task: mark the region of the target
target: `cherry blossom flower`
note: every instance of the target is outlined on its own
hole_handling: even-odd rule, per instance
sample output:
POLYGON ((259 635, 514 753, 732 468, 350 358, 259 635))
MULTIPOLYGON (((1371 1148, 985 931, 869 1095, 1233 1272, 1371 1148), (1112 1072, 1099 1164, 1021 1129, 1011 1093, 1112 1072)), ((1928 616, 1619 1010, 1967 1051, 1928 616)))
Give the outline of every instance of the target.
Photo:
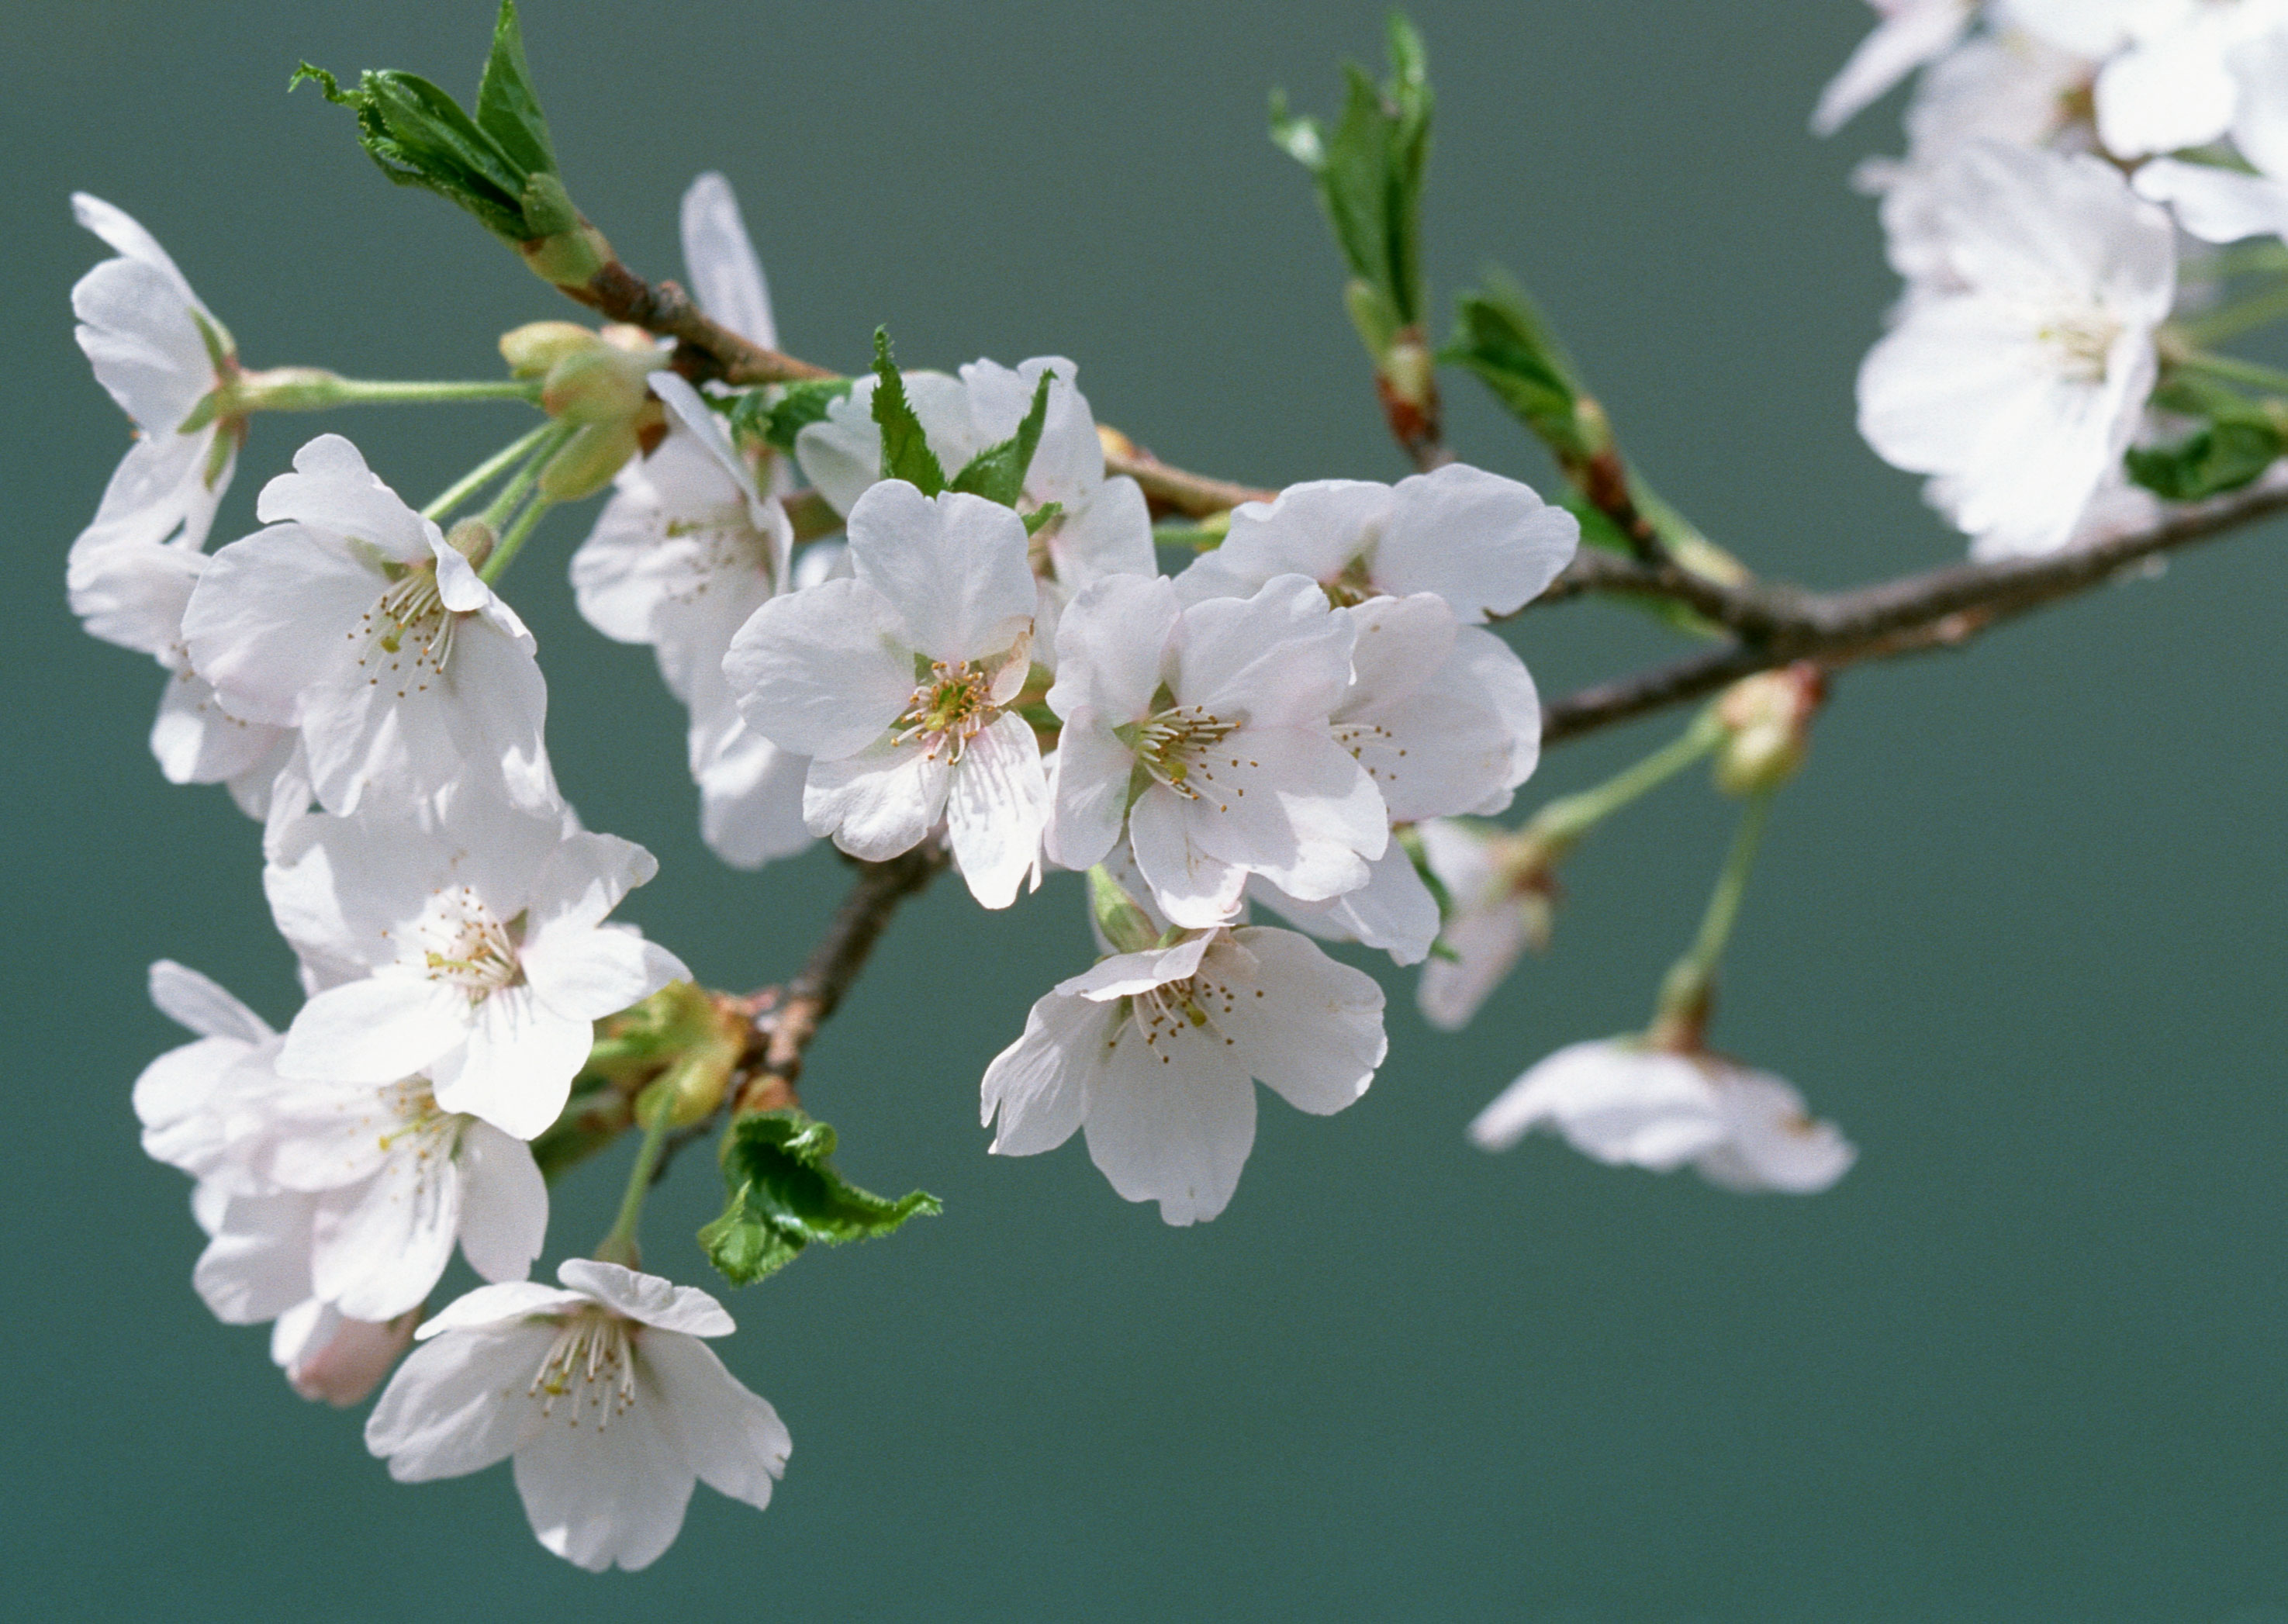
POLYGON ((1966 31, 1977 11, 1979 0, 1870 0, 1883 19, 1823 91, 1811 122, 1815 133, 1831 135, 1915 70, 1946 52, 1966 31))
POLYGON ((2251 174, 2213 164, 2197 164, 2160 157, 2140 167, 2133 179, 2139 194, 2171 206, 2180 225, 2189 234, 2212 242, 2228 242, 2255 235, 2288 236, 2288 28, 2240 49, 2230 60, 2239 91, 2230 132, 2239 153, 2257 172, 2251 174))
POLYGON ((711 849, 735 867, 749 867, 801 851, 811 843, 801 808, 807 759, 788 754, 745 725, 723 672, 723 659, 741 625, 788 582, 793 535, 781 504, 758 491, 753 472, 695 389, 673 374, 661 373, 651 385, 669 409, 671 431, 649 456, 629 463, 617 479, 618 489, 572 562, 571 575, 583 615, 607 637, 654 646, 663 681, 689 710, 688 760, 701 793, 703 833, 711 849))
POLYGON ((235 1136, 225 1108, 225 1081, 248 1062, 266 1066, 274 1058, 282 1039, 260 1017, 211 979, 173 961, 161 960, 149 966, 148 988, 152 1002, 163 1014, 195 1034, 195 1041, 165 1052, 145 1067, 133 1086, 132 1105, 143 1129, 142 1143, 146 1154, 203 1180, 222 1174, 218 1190, 254 1187, 251 1181, 240 1176, 230 1153, 235 1136))
POLYGON ((1326 1116, 1362 1096, 1386 1052, 1382 993, 1368 975, 1333 961, 1305 937, 1279 929, 1246 927, 1191 932, 1166 947, 1113 956, 1060 985, 1033 1006, 1023 1035, 992 1061, 981 1085, 981 1122, 997 1129, 991 1150, 1013 1156, 1047 1152, 1084 1129, 1092 1159, 1124 1200, 1158 1201, 1162 1219, 1173 1226, 1214 1218, 1228 1203, 1254 1140, 1256 1105, 1251 1078, 1259 1079, 1301 1111, 1326 1116))
POLYGON ((1516 837, 1494 827, 1437 818, 1418 824, 1415 832, 1430 868, 1446 891, 1452 907, 1439 936, 1446 953, 1423 963, 1416 1001, 1426 1020, 1441 1030, 1458 1031, 1465 1027, 1528 947, 1542 947, 1549 936, 1548 880, 1536 870, 1521 876, 1511 872, 1516 837))
POLYGON ((357 810, 370 791, 385 808, 404 812, 468 777, 524 807, 552 806, 557 796, 541 740, 546 697, 529 632, 443 535, 374 476, 349 440, 329 433, 298 452, 293 472, 271 480, 259 495, 257 514, 269 527, 219 550, 205 566, 184 616, 191 667, 213 685, 226 710, 248 721, 299 729, 319 804, 341 816, 357 810))
MULTIPOLYGON (((1532 680, 1516 654, 1488 630, 1459 624, 1444 598, 1426 591, 1404 598, 1380 598, 1339 611, 1356 629, 1353 681, 1331 718, 1332 737, 1370 773, 1394 825, 1465 813, 1490 814, 1504 810, 1537 763, 1540 710, 1532 680)), ((1249 891, 1309 931, 1386 950, 1401 965, 1423 962, 1440 930, 1439 907, 1403 846, 1394 841, 1372 865, 1365 885, 1319 903, 1284 899, 1267 881, 1254 880, 1249 891)))
POLYGON ((2230 63, 2237 50, 2288 23, 2288 0, 2011 0, 2011 14, 2019 23, 2061 45, 2107 59, 2094 83, 2098 131, 2106 150, 2123 160, 2198 147, 2222 136, 2234 123, 2241 90, 2230 63))
POLYGON ((103 549, 121 543, 171 544, 195 552, 203 545, 243 437, 243 423, 212 411, 209 400, 237 371, 234 346, 226 331, 206 310, 171 257, 141 226, 118 208, 86 194, 73 194, 74 218, 121 256, 93 267, 72 289, 77 340, 101 384, 136 425, 138 438, 114 473, 93 521, 74 543, 68 580, 76 614, 91 614, 78 604, 82 576, 103 549))
POLYGON ((290 1080, 385 1086, 425 1073, 439 1111, 475 1116, 516 1139, 532 1139, 555 1120, 592 1046, 593 1021, 632 1006, 688 972, 670 952, 604 916, 657 868, 648 852, 616 836, 566 830, 560 820, 469 801, 456 803, 446 831, 364 813, 352 820, 312 813, 266 869, 265 881, 277 925, 322 986, 292 1022, 277 1067, 290 1080))
POLYGON ((1233 511, 1229 533, 1215 550, 1200 557, 1177 578, 1178 592, 1187 605, 1218 597, 1248 597, 1275 576, 1299 573, 1316 581, 1337 605, 1357 604, 1370 597, 1437 592, 1465 624, 1513 612, 1536 597, 1574 557, 1580 530, 1571 513, 1545 503, 1525 485, 1458 463, 1410 478, 1393 487, 1367 481, 1324 480, 1290 486, 1269 503, 1250 503, 1233 511))
POLYGON ((1259 874, 1299 901, 1321 901, 1362 887, 1389 843, 1389 812, 1369 772, 1333 736, 1331 715, 1347 693, 1357 630, 1309 578, 1278 575, 1249 598, 1213 598, 1183 607, 1174 584, 1163 577, 1116 576, 1095 584, 1073 602, 1060 628, 1060 673, 1047 702, 1062 719, 1051 857, 1080 869, 1104 860, 1126 824, 1137 866, 1166 917, 1183 928, 1209 928, 1233 916, 1249 874, 1259 874))
POLYGON ((1711 1183, 1736 1192, 1816 1193, 1833 1185, 1851 1167, 1857 1153, 1832 1124, 1809 1120, 1800 1095, 1781 1080, 1710 1055, 1672 1053, 1625 1039, 1573 1044, 1537 1063, 1484 1109, 1470 1126, 1471 1139, 1488 1151, 1505 1151, 1537 1127, 1560 1133, 1576 1150, 1609 1165, 1633 1165, 1664 1173, 1690 1163, 1711 1183))
POLYGON ((1949 164, 1941 206, 1953 285, 1911 298, 1893 332, 1870 353, 1859 376, 1861 431, 1879 454, 1896 467, 1935 476, 1932 492, 1983 558, 2050 551, 2061 547, 2135 434, 2157 373, 2153 334, 2169 313, 2175 288, 2174 238, 2165 214, 2133 196, 2119 173, 2098 161, 1976 141, 1949 164))
POLYGON ((460 1298, 419 1327, 420 1346, 399 1368, 368 1420, 365 1442, 399 1482, 421 1482, 470 1474, 512 1455, 516 1484, 535 1535, 549 1551, 590 1571, 645 1568, 675 1541, 695 1481, 763 1509, 790 1451, 790 1438, 772 1406, 740 1383, 701 1339, 730 1335, 734 1321, 707 1293, 606 1262, 575 1258, 560 1266, 560 1290, 535 1282, 483 1287, 460 1298))
POLYGON ((807 827, 855 857, 878 861, 914 848, 943 819, 955 860, 975 898, 987 907, 1006 907, 1037 867, 1049 792, 1033 727, 1010 708, 1030 671, 1036 594, 1022 521, 1010 509, 964 493, 926 497, 910 483, 890 479, 870 487, 852 509, 848 527, 852 575, 767 601, 734 638, 724 669, 750 727, 783 749, 812 757, 803 802, 807 827))
MULTIPOLYGON (((1087 401, 1076 385, 1076 367, 1063 358, 1040 356, 1012 368, 983 359, 960 368, 957 378, 920 369, 902 374, 905 388, 930 448, 949 477, 981 452, 1015 435, 1045 371, 1055 373, 1041 437, 1024 481, 1019 511, 1029 513, 1054 502, 1062 511, 1032 536, 1030 559, 1040 582, 1036 658, 1053 662, 1055 627, 1066 602, 1094 581, 1114 574, 1153 574, 1157 567, 1146 500, 1133 479, 1106 476, 1103 448, 1087 401)), ((846 398, 830 404, 827 417, 803 429, 795 448, 804 472, 838 511, 848 515, 863 491, 880 479, 881 432, 870 416, 874 378, 861 377, 846 398)))

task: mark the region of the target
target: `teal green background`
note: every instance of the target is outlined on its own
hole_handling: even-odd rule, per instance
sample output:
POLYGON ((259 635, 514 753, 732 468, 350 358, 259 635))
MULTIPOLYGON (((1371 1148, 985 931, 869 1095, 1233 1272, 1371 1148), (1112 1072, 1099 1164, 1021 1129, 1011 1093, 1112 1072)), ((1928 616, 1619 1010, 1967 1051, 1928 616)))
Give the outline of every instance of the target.
MULTIPOLYGON (((2288 1620, 2288 1113, 2283 1110, 2282 587, 2277 526, 1949 654, 1848 675, 1776 822, 1728 974, 1720 1043, 1792 1079, 1864 1152, 1829 1196, 1752 1199, 1590 1163, 1547 1140, 1487 1158, 1460 1135, 1477 1106, 1540 1053, 1634 1025, 1697 916, 1731 814, 1690 782, 1601 834, 1570 867, 1559 938, 1458 1038, 1426 1030, 1392 972, 1391 1061, 1359 1105, 1322 1121, 1265 1097, 1260 1139, 1229 1211, 1180 1232, 1115 1198, 1076 1144, 1037 1160, 988 1159, 975 1081, 1037 994, 1089 953, 1071 876, 1000 915, 942 886, 903 918, 815 1055, 803 1090, 863 1184, 938 1192, 946 1215, 734 1295, 733 1368, 782 1408, 798 1446, 767 1514, 699 1492, 680 1543, 648 1573, 591 1579, 533 1544, 505 1472, 401 1489, 361 1447, 360 1419, 295 1400, 253 1331, 215 1326, 192 1294, 185 1182, 139 1154, 128 1084, 178 1034, 143 1001, 143 965, 168 955, 211 972, 282 1023, 294 989, 258 892, 257 834, 216 789, 170 789, 144 753, 158 671, 80 634, 62 606, 61 562, 125 437, 70 342, 67 289, 104 250, 68 222, 70 188, 107 196, 151 226, 257 365, 317 363, 363 376, 486 376, 504 327, 568 313, 465 218, 376 176, 337 109, 282 90, 294 62, 412 67, 465 92, 489 29, 486 5, 12 1, 0 15, 0 135, 12 306, 0 466, 10 585, 2 701, 10 1119, 0 1156, 11 1256, 0 1595, 19 1619, 1075 1618, 1784 1621, 2288 1620)), ((1305 179, 1263 139, 1265 91, 1331 109, 1342 57, 1379 55, 1375 4, 612 4, 530 0, 529 48, 574 192, 635 266, 675 274, 674 202, 696 170, 725 169, 754 224, 790 348, 847 367, 885 321, 910 364, 1066 353, 1098 410, 1175 461, 1257 481, 1396 476, 1305 179)), ((1768 573, 1831 585, 1950 560, 1960 547, 1853 432, 1852 376, 1895 289, 1850 164, 1898 143, 1893 107, 1822 146, 1804 115, 1869 16, 1839 0, 1420 1, 1441 99, 1427 254, 1441 300, 1492 257, 1537 289, 1652 476, 1710 532, 1768 573)), ((843 882, 830 853, 738 875, 699 846, 679 718, 642 651, 607 644, 576 619, 562 571, 585 516, 551 521, 508 582, 542 641, 558 772, 590 824, 644 841, 663 867, 624 911, 723 986, 787 974, 843 882)), ((514 430, 511 407, 259 421, 216 541, 250 528, 253 493, 307 432, 342 428, 402 490, 424 496, 514 430)), ((1674 646, 1627 613, 1594 604, 1527 619, 1517 639, 1551 693, 1674 646)), ((655 1202, 651 1263, 695 1280, 711 1169, 694 1155, 655 1202)), ((1542 479, 1523 439, 1456 377, 1451 437, 1464 458, 1542 479)), ((1664 721, 1557 752, 1527 799, 1585 785, 1667 735, 1664 721)), ((548 1263, 603 1230, 625 1153, 566 1182, 548 1263)))

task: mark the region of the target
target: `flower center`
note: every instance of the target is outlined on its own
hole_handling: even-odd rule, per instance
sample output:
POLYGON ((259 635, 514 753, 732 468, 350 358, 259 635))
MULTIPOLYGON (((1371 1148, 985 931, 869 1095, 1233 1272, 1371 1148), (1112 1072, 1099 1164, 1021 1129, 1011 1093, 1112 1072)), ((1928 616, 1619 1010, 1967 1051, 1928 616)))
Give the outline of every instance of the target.
POLYGON ((1139 725, 1133 743, 1137 762, 1153 780, 1188 799, 1199 800, 1215 789, 1211 752, 1237 730, 1237 724, 1220 719, 1196 704, 1161 712, 1139 725))
POLYGON ((771 574, 768 548, 765 539, 743 522, 743 514, 702 519, 670 519, 663 527, 664 538, 682 545, 665 551, 660 579, 663 596, 672 601, 692 606, 704 599, 720 578, 744 575, 759 576, 767 583, 771 574))
POLYGON ((363 636, 367 645, 357 663, 368 672, 369 685, 391 687, 401 700, 411 693, 425 692, 432 681, 442 677, 450 657, 455 628, 460 617, 444 609, 433 566, 412 567, 388 586, 349 637, 363 636))
POLYGON ((932 661, 917 685, 909 706, 893 726, 893 744, 919 743, 931 759, 943 752, 949 763, 958 763, 969 741, 996 720, 1000 709, 991 700, 991 677, 973 662, 932 661))
POLYGON ((1320 582, 1331 603, 1337 607, 1356 606, 1380 594, 1370 579, 1366 554, 1362 552, 1350 559, 1338 575, 1320 582))
MULTIPOLYGON (((1129 1017, 1148 1049, 1164 1065, 1172 1064, 1174 1052, 1187 1038, 1219 1039, 1220 1046, 1230 1047, 1235 1040, 1223 1034, 1216 1024, 1216 1016, 1233 1013, 1239 994, 1231 986, 1203 972, 1134 994, 1129 1001, 1129 1017)), ((1119 1026, 1115 1027, 1115 1042, 1119 1037, 1119 1026)))
POLYGON ((586 1414, 600 1432, 608 1427, 614 1417, 633 1407, 636 1393, 632 1342, 628 1320, 600 1308, 586 1308, 567 1316, 528 1390, 528 1397, 539 1400, 543 1420, 550 1419, 558 1402, 564 1401, 569 1426, 578 1427, 586 1414))
POLYGON ((422 923, 421 966, 429 978, 464 989, 473 1003, 517 982, 520 974, 514 922, 504 925, 466 885, 442 894, 422 923))
POLYGON ((379 1089, 380 1111, 388 1129, 377 1137, 384 1152, 394 1152, 409 1142, 412 1154, 422 1163, 425 1176, 438 1160, 449 1160, 457 1145, 461 1127, 470 1119, 460 1114, 445 1113, 437 1106, 428 1078, 417 1076, 379 1089))
POLYGON ((2101 310, 2094 310, 2051 321, 2039 329, 2037 338, 2047 350, 2051 363, 2064 381, 2091 384, 2103 384, 2108 375, 2110 349, 2122 330, 2122 323, 2101 310))

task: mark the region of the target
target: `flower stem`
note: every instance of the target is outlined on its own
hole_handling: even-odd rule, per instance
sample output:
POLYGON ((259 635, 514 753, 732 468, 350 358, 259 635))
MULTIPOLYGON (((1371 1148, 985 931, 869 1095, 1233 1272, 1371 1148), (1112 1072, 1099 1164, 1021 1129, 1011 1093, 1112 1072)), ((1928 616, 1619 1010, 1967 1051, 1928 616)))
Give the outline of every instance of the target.
POLYGON ((643 1208, 663 1151, 675 1105, 674 1089, 659 1089, 612 1229, 596 1248, 595 1256, 632 1268, 640 1267, 638 1236, 643 1208))
POLYGON ((2288 395, 2288 372, 2236 358, 2197 351, 2171 358, 2175 368, 2268 392, 2273 394, 2288 395))
POLYGON ((429 404, 493 400, 538 401, 542 385, 537 380, 422 381, 352 380, 321 368, 290 367, 243 373, 231 388, 233 411, 240 413, 259 410, 307 411, 363 404, 429 404))
POLYGON ((536 495, 500 538, 493 551, 480 572, 481 577, 489 585, 503 574, 544 514, 552 504, 546 497, 536 495))
POLYGON ((2182 337, 2198 350, 2288 317, 2288 280, 2276 280, 2271 287, 2226 305, 2179 325, 2182 337))
POLYGON ((536 480, 548 460, 577 432, 577 425, 556 423, 544 425, 544 432, 533 441, 533 451, 525 463, 502 488, 481 516, 484 522, 497 531, 505 524, 536 480))
POLYGON ((552 431, 553 424, 543 424, 494 455, 438 495, 421 511, 423 517, 439 522, 536 447, 552 431))
POLYGON ((1681 1050, 1697 1050, 1707 1019, 1715 975, 1739 914, 1775 794, 1768 789, 1749 798, 1695 941, 1664 978, 1652 1033, 1655 1046, 1681 1050))
POLYGON ((1529 822, 1524 832, 1531 839, 1556 854, 1569 849, 1600 822, 1709 755, 1723 739, 1725 730, 1712 710, 1706 710, 1680 736, 1601 785, 1546 804, 1529 822))

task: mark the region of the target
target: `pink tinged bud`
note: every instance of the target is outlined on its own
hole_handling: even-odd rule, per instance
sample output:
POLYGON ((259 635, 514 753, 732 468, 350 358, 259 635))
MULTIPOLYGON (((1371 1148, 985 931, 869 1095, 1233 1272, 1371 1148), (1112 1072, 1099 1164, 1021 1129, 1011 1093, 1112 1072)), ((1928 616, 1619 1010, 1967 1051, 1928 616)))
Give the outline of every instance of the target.
POLYGON ((1767 793, 1782 786, 1799 770, 1807 749, 1810 724, 1824 697, 1825 679, 1818 668, 1805 661, 1746 678, 1729 688, 1717 702, 1717 717, 1728 732, 1715 757, 1714 774, 1718 786, 1727 793, 1742 796, 1767 793))
POLYGON ((605 341, 598 333, 576 323, 564 321, 542 321, 526 324, 501 336, 499 350, 515 376, 526 378, 544 377, 556 364, 571 354, 601 345, 605 341))
POLYGON ((286 1372, 290 1385, 303 1398, 346 1407, 361 1402, 386 1374, 410 1343, 422 1312, 417 1308, 385 1324, 344 1319, 338 1321, 330 1335, 290 1364, 286 1372))
POLYGON ((660 367, 663 359, 655 350, 637 353, 599 340, 592 347, 576 350, 559 359, 547 373, 542 396, 543 408, 553 418, 584 424, 619 423, 632 419, 644 406, 648 395, 647 375, 660 367))

